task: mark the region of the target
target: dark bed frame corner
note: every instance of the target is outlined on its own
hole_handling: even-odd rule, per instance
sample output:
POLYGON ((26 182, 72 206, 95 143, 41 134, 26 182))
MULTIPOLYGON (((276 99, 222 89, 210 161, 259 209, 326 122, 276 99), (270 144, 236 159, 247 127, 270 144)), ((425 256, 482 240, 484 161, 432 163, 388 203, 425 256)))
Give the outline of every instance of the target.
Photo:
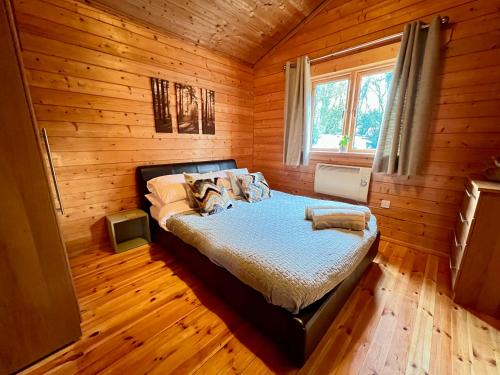
MULTIPOLYGON (((380 232, 366 255, 353 272, 342 282, 320 300, 302 310, 296 315, 278 306, 268 303, 260 293, 243 283, 225 269, 218 266, 197 250, 169 232, 162 230, 154 219, 150 218, 151 232, 153 239, 178 258, 194 276, 200 279, 237 311, 255 325, 282 348, 295 366, 302 367, 314 350, 347 300, 366 270, 372 262, 378 251, 380 232)), ((234 159, 223 160, 143 166, 137 168, 136 173, 137 185, 141 200, 141 208, 150 215, 150 202, 143 196, 148 193, 146 184, 148 180, 163 175, 183 173, 202 173, 237 168, 236 163, 234 159)))

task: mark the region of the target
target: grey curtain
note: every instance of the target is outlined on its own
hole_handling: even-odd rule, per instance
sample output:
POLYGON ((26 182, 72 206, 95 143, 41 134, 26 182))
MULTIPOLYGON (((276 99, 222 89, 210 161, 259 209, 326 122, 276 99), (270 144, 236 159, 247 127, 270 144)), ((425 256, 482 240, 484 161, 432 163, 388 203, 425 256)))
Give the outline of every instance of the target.
POLYGON ((440 40, 440 17, 435 17, 427 30, 422 30, 422 24, 418 22, 407 24, 405 27, 400 50, 394 72, 392 86, 383 122, 381 128, 378 145, 374 161, 373 171, 408 176, 420 173, 425 157, 429 126, 431 121, 439 64, 440 40))
POLYGON ((310 67, 309 59, 306 57, 301 57, 296 60, 295 66, 292 66, 290 62, 286 63, 284 118, 284 165, 291 166, 308 165, 310 149, 310 110, 311 90, 310 67))

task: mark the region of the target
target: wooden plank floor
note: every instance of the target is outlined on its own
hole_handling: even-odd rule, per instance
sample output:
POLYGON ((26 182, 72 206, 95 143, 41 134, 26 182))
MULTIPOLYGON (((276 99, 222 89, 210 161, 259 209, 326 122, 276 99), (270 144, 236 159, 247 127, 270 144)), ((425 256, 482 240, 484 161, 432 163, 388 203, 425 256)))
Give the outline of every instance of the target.
POLYGON ((189 273, 164 250, 154 245, 115 255, 107 251, 93 251, 71 260, 77 294, 81 306, 83 336, 80 340, 29 368, 25 373, 89 374, 102 373, 112 374, 175 373, 220 374, 226 373, 381 374, 405 373, 432 374, 499 374, 500 352, 499 322, 470 312, 454 304, 450 298, 450 276, 446 259, 417 252, 407 247, 382 241, 375 263, 371 266, 312 356, 300 372, 293 368, 272 343, 236 314, 221 300, 189 273))

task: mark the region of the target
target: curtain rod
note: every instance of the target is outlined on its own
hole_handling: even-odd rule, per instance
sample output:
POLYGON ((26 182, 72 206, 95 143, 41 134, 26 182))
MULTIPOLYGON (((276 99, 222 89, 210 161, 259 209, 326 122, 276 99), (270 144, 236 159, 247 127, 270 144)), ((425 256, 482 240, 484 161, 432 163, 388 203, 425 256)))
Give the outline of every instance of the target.
MULTIPOLYGON (((313 64, 329 60, 337 57, 346 55, 366 49, 372 47, 391 43, 401 39, 403 35, 403 32, 398 33, 384 37, 342 50, 335 52, 322 56, 308 60, 313 64)), ((440 22, 442 26, 449 24, 449 16, 445 16, 440 18, 440 22)), ((429 24, 424 24, 422 27, 424 30, 429 28, 429 24)), ((284 71, 286 68, 286 63, 283 67, 284 71)), ((291 64, 291 66, 295 66, 295 64, 291 64)))

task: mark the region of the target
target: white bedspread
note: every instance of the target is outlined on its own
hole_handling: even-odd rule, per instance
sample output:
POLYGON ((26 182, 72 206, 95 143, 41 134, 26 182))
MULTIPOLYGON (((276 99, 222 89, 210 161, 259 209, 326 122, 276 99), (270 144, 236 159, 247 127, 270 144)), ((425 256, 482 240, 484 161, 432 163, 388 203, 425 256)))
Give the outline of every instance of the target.
POLYGON ((225 268, 243 282, 262 293, 269 302, 295 313, 321 298, 349 275, 365 256, 376 237, 377 231, 376 218, 372 215, 365 231, 352 231, 337 229, 313 230, 311 221, 304 220, 305 207, 309 205, 327 205, 331 202, 273 191, 270 199, 256 203, 249 203, 241 201, 233 202, 234 207, 222 213, 204 217, 197 214, 182 214, 171 217, 166 222, 166 228, 187 243, 195 247, 215 263, 225 268))

